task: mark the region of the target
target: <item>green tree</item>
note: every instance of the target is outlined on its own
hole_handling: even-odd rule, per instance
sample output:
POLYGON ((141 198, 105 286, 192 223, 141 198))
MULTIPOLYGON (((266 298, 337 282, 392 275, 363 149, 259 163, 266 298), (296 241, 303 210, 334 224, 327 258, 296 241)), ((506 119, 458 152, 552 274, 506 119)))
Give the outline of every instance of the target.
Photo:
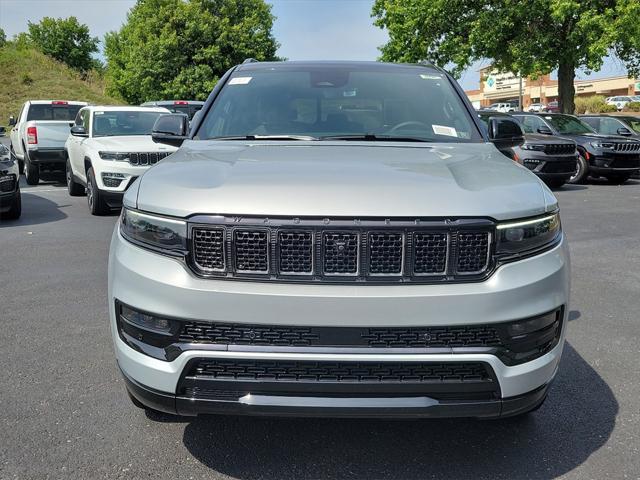
POLYGON ((110 91, 132 103, 170 98, 205 99, 225 71, 249 57, 259 60, 275 60, 278 45, 271 32, 274 18, 269 5, 263 0, 139 0, 128 14, 127 21, 118 32, 109 32, 105 38, 105 53, 107 60, 107 77, 110 91))
POLYGON ((3 47, 6 43, 6 36, 5 32, 1 27, 0 30, 0 47, 3 47))
POLYGON ((97 52, 99 41, 97 37, 91 37, 88 26, 80 23, 73 17, 56 19, 49 17, 45 17, 38 23, 28 22, 28 36, 31 43, 45 54, 58 60, 79 71, 87 71, 96 66, 96 60, 92 59, 92 54, 97 52))
POLYGON ((613 53, 627 66, 629 76, 640 74, 640 2, 635 0, 376 0, 373 9, 375 24, 388 30, 390 39, 381 49, 383 60, 414 62, 426 60, 444 67, 453 65, 452 73, 457 76, 474 61, 483 58, 491 59, 497 70, 517 72, 525 76, 537 76, 558 69, 559 103, 561 111, 570 113, 574 111, 574 81, 576 69, 598 70, 608 54, 613 53))

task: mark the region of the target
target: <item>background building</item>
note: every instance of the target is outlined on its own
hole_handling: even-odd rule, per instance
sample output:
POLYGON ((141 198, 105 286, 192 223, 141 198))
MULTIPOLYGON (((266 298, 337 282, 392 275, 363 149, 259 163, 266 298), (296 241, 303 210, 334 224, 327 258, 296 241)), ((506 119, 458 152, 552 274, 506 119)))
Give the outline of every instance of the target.
MULTIPOLYGON (((493 71, 491 65, 479 70, 479 89, 465 91, 475 108, 485 107, 498 102, 508 102, 518 104, 520 85, 520 78, 512 73, 501 73, 493 71)), ((601 95, 605 97, 623 95, 634 95, 640 93, 640 80, 631 79, 625 76, 614 77, 590 80, 579 80, 575 81, 576 96, 584 96, 601 95)), ((523 106, 525 110, 532 103, 547 103, 558 100, 558 80, 552 80, 550 75, 544 75, 535 79, 527 78, 522 78, 523 106)))

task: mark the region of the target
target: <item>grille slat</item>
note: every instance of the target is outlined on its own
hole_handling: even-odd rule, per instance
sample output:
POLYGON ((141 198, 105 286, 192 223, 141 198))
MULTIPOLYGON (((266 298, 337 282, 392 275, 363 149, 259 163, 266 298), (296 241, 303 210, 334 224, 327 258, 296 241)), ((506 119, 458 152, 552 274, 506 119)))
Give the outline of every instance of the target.
POLYGON ((231 226, 238 221, 234 218, 217 225, 194 224, 190 229, 191 265, 197 273, 204 275, 223 275, 227 277, 258 278, 277 281, 356 281, 383 282, 406 281, 422 283, 452 281, 485 276, 491 264, 492 225, 485 224, 482 228, 450 229, 444 221, 441 228, 426 226, 394 228, 392 222, 384 222, 390 226, 384 229, 364 227, 325 230, 322 225, 278 226, 269 225, 270 221, 256 221, 255 225, 262 223, 267 226, 231 226))

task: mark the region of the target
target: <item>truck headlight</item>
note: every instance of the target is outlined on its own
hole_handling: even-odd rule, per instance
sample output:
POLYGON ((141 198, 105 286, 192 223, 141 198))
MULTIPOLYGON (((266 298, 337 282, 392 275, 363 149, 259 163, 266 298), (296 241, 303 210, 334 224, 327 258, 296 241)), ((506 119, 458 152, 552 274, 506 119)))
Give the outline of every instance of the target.
POLYGON ((591 142, 590 145, 595 148, 598 149, 602 149, 609 150, 614 149, 614 144, 609 142, 591 142))
POLYGON ((497 254, 519 254, 541 249, 547 246, 554 244, 561 234, 561 226, 559 212, 536 218, 506 223, 502 223, 497 226, 497 254))
POLYGON ((159 252, 177 256, 182 256, 186 253, 187 245, 187 225, 185 221, 140 212, 123 207, 121 218, 120 231, 124 238, 143 247, 146 247, 159 252))
POLYGON ((544 151, 545 147, 545 145, 539 144, 530 144, 524 143, 520 148, 524 150, 540 151, 544 151))
POLYGON ((119 152, 105 152, 101 151, 100 150, 99 155, 102 160, 123 161, 129 161, 129 157, 130 155, 129 153, 119 152))

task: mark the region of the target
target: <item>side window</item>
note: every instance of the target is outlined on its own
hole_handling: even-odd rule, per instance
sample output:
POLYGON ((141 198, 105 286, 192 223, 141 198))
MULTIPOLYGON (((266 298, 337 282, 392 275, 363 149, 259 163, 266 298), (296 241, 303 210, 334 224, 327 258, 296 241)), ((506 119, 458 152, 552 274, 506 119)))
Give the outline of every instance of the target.
POLYGON ((85 109, 82 113, 82 126, 85 128, 86 132, 89 132, 90 123, 89 122, 90 117, 90 113, 89 109, 85 109))
POLYGON ((80 110, 76 116, 75 120, 74 122, 75 126, 82 126, 82 120, 83 110, 80 110))
POLYGON ((543 121, 539 118, 531 115, 521 116, 520 118, 522 122, 528 130, 532 132, 537 133, 538 128, 545 125, 543 121))
POLYGON ((600 126, 600 119, 595 117, 588 117, 584 118, 581 118, 581 120, 588 124, 590 126, 597 132, 599 132, 600 126))
POLYGON ((612 118, 602 118, 600 122, 600 128, 599 132, 603 134, 614 135, 618 135, 618 129, 625 128, 623 124, 617 120, 612 118))

